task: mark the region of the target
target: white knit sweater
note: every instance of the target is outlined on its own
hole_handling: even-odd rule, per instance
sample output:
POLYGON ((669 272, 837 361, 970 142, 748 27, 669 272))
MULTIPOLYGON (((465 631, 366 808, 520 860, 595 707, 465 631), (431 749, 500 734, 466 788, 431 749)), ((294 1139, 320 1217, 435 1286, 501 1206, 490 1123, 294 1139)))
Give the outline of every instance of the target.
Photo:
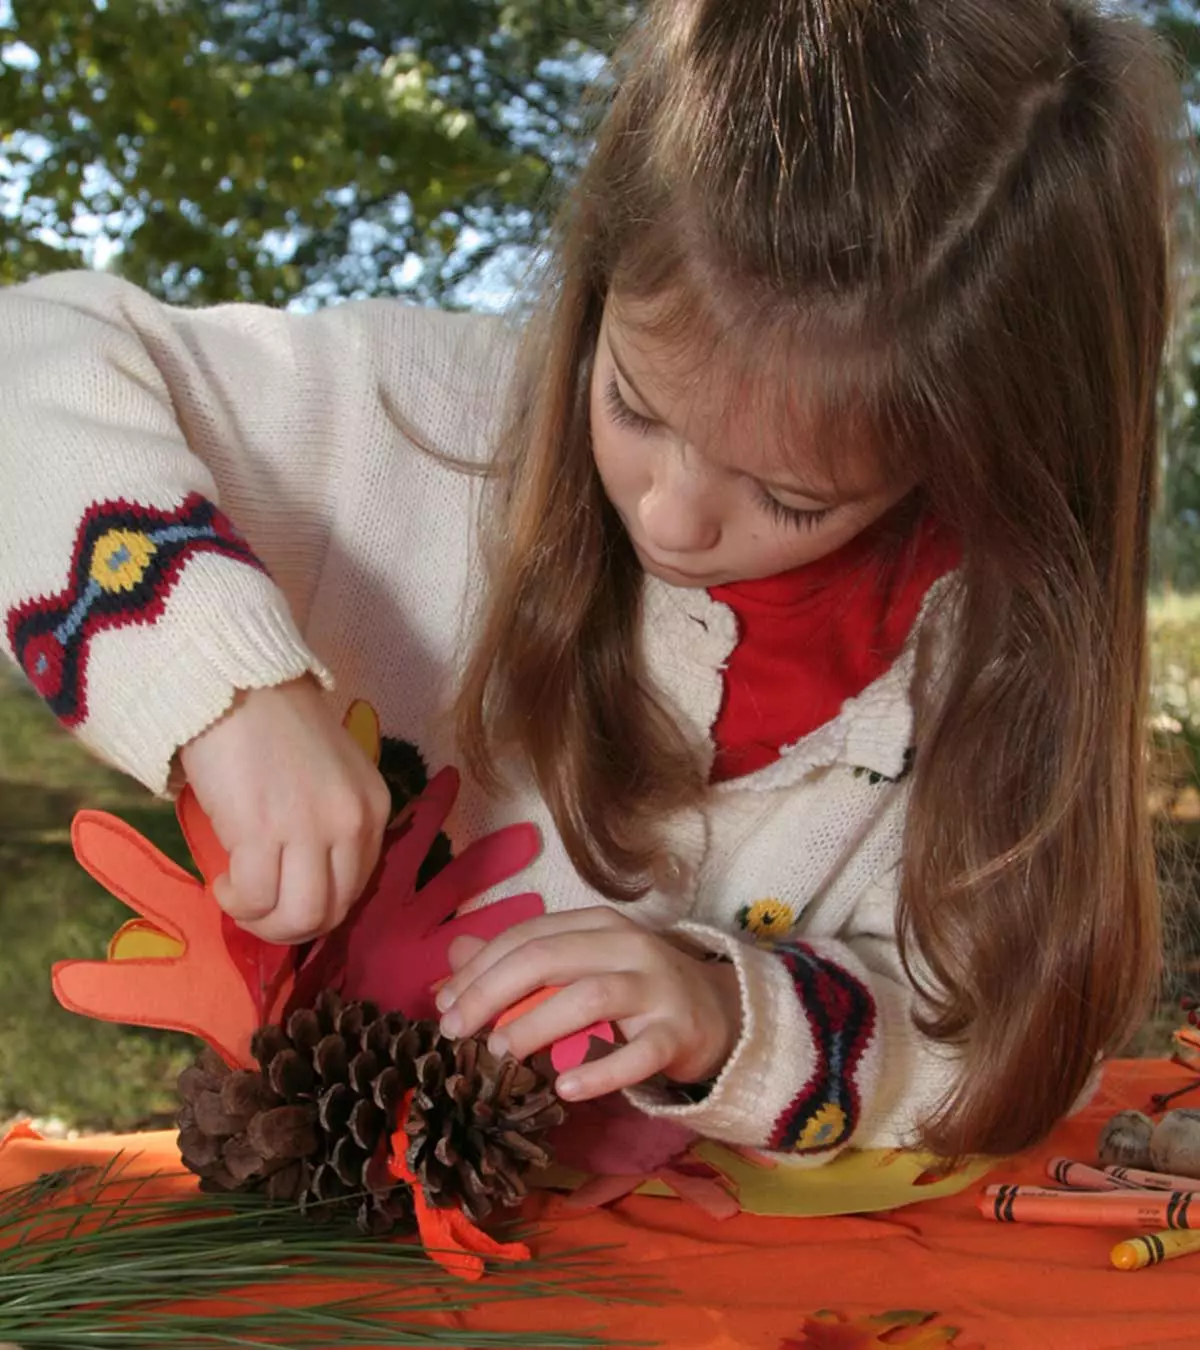
MULTIPOLYGON (((382 302, 351 303, 307 316, 238 305, 197 312, 164 307, 133 287, 101 274, 68 274, 0 293, 0 614, 7 649, 87 746, 161 793, 175 752, 225 712, 236 690, 273 685, 310 670, 325 682, 339 710, 360 697, 377 707, 385 735, 415 743, 432 769, 454 760, 444 706, 461 658, 478 578, 473 530, 481 482, 413 448, 416 438, 463 457, 487 456, 514 344, 503 322, 382 302)), ((743 1037, 705 1100, 684 1103, 665 1086, 648 1084, 630 1094, 638 1106, 729 1142, 776 1150, 799 1162, 822 1161, 844 1146, 900 1144, 953 1083, 953 1062, 911 1027, 912 994, 896 955, 895 916, 918 635, 933 629, 927 617, 896 664, 837 716, 756 774, 714 787, 707 809, 668 822, 675 867, 635 913, 737 963, 743 1002, 743 1037)), ((705 593, 646 582, 645 640, 650 673, 700 745, 708 745, 722 696, 722 668, 737 638, 732 613, 705 593)), ((510 820, 533 819, 544 833, 544 853, 519 883, 554 909, 598 903, 570 866, 544 806, 531 790, 497 803, 466 782, 450 831, 455 848, 510 820)))

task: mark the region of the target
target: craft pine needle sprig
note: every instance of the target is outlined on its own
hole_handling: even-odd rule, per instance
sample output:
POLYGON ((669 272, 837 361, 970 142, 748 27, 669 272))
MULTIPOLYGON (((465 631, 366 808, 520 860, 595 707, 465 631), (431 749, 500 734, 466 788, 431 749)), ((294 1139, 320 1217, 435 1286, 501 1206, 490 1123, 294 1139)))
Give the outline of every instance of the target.
POLYGON ((368 1239, 335 1224, 315 1226, 293 1206, 266 1206, 245 1195, 156 1194, 169 1177, 127 1178, 125 1161, 117 1159, 106 1169, 54 1173, 0 1196, 0 1341, 31 1350, 85 1350, 89 1347, 173 1346, 174 1350, 213 1350, 217 1347, 304 1347, 349 1350, 370 1346, 587 1350, 652 1342, 611 1341, 598 1330, 505 1333, 464 1329, 461 1317, 484 1306, 566 1297, 582 1305, 569 1319, 557 1308, 556 1324, 603 1323, 601 1303, 640 1301, 653 1293, 597 1268, 597 1252, 581 1251, 513 1266, 499 1265, 485 1285, 467 1283, 446 1272, 418 1245, 368 1239))

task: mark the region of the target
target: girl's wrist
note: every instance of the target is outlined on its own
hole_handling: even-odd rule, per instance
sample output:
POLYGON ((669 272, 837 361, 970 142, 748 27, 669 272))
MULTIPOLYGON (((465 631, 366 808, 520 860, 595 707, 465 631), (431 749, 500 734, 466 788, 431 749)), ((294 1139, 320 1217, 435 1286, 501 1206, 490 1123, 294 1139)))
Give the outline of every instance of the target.
POLYGON ((714 1001, 715 1015, 712 1024, 716 1033, 712 1049, 698 1073, 688 1075, 687 1084, 694 1087, 711 1086, 723 1071, 741 1037, 742 1025, 741 990, 736 968, 728 959, 721 958, 702 962, 702 972, 714 1001))

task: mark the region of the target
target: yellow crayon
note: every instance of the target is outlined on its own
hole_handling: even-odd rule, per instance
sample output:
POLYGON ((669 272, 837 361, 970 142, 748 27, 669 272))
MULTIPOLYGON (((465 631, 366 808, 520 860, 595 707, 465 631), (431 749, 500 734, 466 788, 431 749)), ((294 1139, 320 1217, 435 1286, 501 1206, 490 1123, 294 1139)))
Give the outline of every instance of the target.
POLYGON ((1200 1231, 1169 1230, 1130 1239, 1114 1246, 1110 1254, 1111 1263, 1116 1269, 1128 1271, 1140 1269, 1192 1253, 1200 1252, 1200 1231))

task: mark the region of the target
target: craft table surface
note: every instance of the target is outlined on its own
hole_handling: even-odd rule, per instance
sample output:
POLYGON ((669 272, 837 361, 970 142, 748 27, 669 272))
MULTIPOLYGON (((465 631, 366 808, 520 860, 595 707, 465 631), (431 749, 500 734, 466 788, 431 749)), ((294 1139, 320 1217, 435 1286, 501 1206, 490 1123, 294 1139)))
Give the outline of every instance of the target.
MULTIPOLYGON (((1107 1252, 1126 1233, 1116 1230, 1000 1225, 983 1220, 975 1211, 978 1183, 961 1195, 871 1216, 816 1219, 769 1219, 743 1215, 718 1223, 678 1200, 635 1196, 599 1212, 572 1213, 559 1196, 537 1195, 529 1216, 550 1226, 544 1249, 616 1245, 606 1260, 649 1276, 669 1291, 657 1306, 594 1306, 574 1300, 485 1309, 472 1315, 481 1327, 511 1333, 557 1327, 606 1331, 614 1340, 650 1342, 675 1350, 803 1350, 807 1346, 851 1350, 887 1345, 951 1346, 958 1350, 1191 1350, 1200 1348, 1200 1255, 1132 1274, 1111 1269, 1107 1252), (938 1313, 917 1341, 904 1332, 878 1340, 843 1328, 805 1331, 805 1321, 822 1309, 860 1320, 899 1308, 938 1313)), ((997 1167, 991 1179, 1042 1180, 1045 1159, 1055 1154, 1090 1159, 1101 1122, 1122 1107, 1145 1108, 1151 1093, 1187 1082, 1185 1071, 1159 1061, 1118 1061, 1109 1066, 1099 1093, 1084 1113, 1063 1125, 1045 1146, 997 1167)), ((42 1172, 110 1157, 116 1151, 141 1152, 149 1171, 178 1163, 170 1133, 46 1142, 19 1128, 0 1145, 0 1188, 27 1182, 42 1172)))

